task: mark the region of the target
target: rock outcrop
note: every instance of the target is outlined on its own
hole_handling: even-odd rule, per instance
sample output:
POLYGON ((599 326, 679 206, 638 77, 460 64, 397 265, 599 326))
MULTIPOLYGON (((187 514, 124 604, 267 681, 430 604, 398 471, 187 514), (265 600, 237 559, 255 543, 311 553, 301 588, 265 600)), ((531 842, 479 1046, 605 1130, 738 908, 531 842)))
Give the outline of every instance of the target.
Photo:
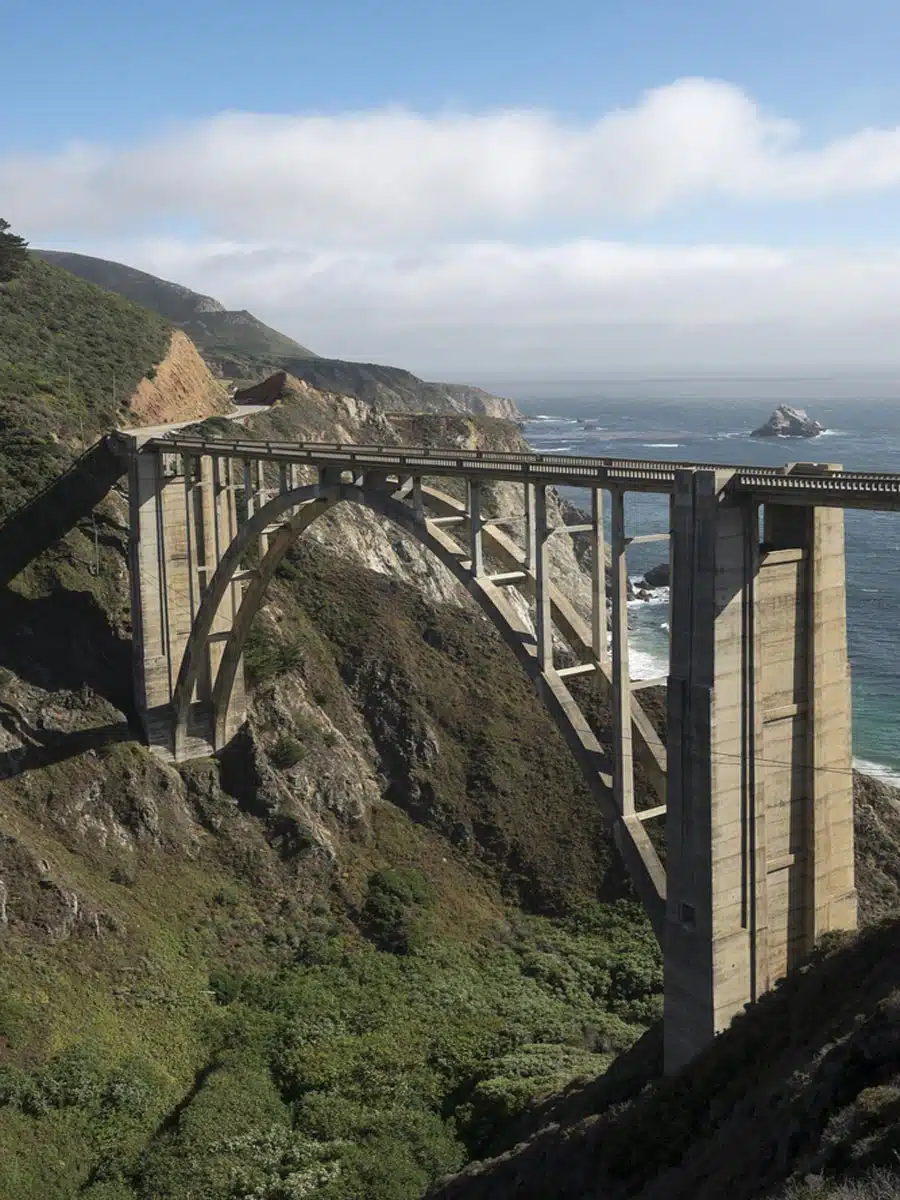
POLYGON ((825 431, 825 427, 807 415, 805 410, 781 404, 775 409, 770 417, 764 424, 752 431, 751 436, 758 437, 801 437, 808 438, 817 436, 825 431))
POLYGON ((133 425, 155 425, 203 418, 228 412, 231 406, 225 387, 213 377, 192 341, 181 330, 174 330, 168 352, 152 373, 141 381, 129 404, 129 416, 133 425))
POLYGON ((245 388, 236 390, 233 395, 234 403, 247 405, 260 404, 272 405, 280 399, 285 389, 288 377, 285 371, 279 371, 258 383, 245 388))
POLYGON ((669 562, 667 561, 658 564, 646 570, 643 577, 643 583, 649 588, 668 587, 670 582, 670 569, 669 562))
POLYGON ((524 419, 515 402, 509 398, 499 397, 471 385, 425 381, 405 370, 386 365, 319 358, 302 359, 292 357, 284 359, 282 365, 292 375, 320 391, 351 396, 382 412, 478 414, 518 422, 524 419))

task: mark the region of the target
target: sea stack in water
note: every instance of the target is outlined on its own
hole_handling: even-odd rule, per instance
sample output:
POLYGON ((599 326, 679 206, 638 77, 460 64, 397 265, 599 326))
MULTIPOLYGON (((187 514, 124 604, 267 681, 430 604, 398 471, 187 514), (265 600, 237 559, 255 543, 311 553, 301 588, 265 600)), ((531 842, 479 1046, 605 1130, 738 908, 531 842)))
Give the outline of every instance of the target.
POLYGON ((752 431, 751 436, 758 437, 799 437, 808 438, 817 436, 825 431, 825 427, 809 417, 805 410, 795 408, 782 404, 776 408, 770 417, 763 425, 752 431))

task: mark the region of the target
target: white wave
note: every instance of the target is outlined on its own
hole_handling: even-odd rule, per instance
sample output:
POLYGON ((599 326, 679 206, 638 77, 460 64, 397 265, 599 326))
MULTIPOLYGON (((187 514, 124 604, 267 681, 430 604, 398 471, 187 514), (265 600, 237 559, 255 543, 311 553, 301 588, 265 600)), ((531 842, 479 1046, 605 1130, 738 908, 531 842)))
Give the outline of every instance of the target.
POLYGON ((543 454, 558 453, 565 453, 570 451, 574 448, 570 445, 562 445, 564 446, 548 447, 541 447, 537 452, 543 454))
POLYGON ((671 630, 668 622, 663 622, 659 625, 661 630, 667 633, 671 630))
POLYGON ((677 448, 681 446, 681 443, 642 443, 643 448, 677 448))
POLYGON ((537 421, 554 423, 559 424, 577 424, 578 420, 574 418, 569 418, 561 416, 556 416, 543 414, 539 414, 532 418, 528 418, 526 423, 537 422, 537 421))
POLYGON ((854 757, 853 766, 856 770, 873 777, 886 784, 900 788, 900 772, 881 764, 860 758, 854 757))
POLYGON ((648 587, 643 580, 643 576, 638 575, 631 577, 630 582, 635 589, 650 593, 647 599, 632 599, 627 603, 641 606, 668 603, 669 599, 669 587, 648 587))
POLYGON ((640 680, 657 678, 666 674, 668 670, 668 664, 667 660, 658 655, 653 654, 645 650, 637 649, 629 646, 629 665, 631 678, 640 680))

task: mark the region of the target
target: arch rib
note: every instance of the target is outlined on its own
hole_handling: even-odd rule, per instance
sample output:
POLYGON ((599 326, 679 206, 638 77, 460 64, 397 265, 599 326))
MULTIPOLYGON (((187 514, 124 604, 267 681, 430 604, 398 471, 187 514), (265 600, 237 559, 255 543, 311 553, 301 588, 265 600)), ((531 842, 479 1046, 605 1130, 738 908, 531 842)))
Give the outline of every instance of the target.
POLYGON ((313 484, 280 494, 241 524, 235 536, 224 552, 204 593, 187 641, 173 692, 171 706, 174 734, 174 749, 176 761, 182 757, 187 733, 189 714, 194 690, 203 665, 203 656, 218 610, 245 554, 266 527, 280 514, 292 508, 301 507, 335 493, 332 486, 313 484))
MULTIPOLYGON (((213 711, 216 750, 223 748, 231 731, 230 705, 235 678, 251 623, 262 602, 267 585, 294 541, 319 517, 340 501, 358 504, 393 522, 431 551, 476 600, 524 667, 574 754, 609 826, 634 884, 657 934, 661 938, 665 904, 665 872, 643 825, 636 817, 619 813, 612 794, 611 764, 574 699, 555 670, 542 671, 538 663, 534 637, 498 587, 484 576, 472 574, 466 553, 440 528, 418 518, 415 511, 390 495, 387 489, 341 484, 326 487, 317 485, 281 494, 264 506, 243 525, 226 552, 203 599, 180 671, 173 707, 176 724, 176 750, 185 740, 191 694, 200 669, 201 653, 223 595, 244 554, 260 530, 286 509, 302 506, 271 539, 268 550, 243 597, 225 646, 213 687, 213 711)), ((456 504, 441 493, 423 489, 430 499, 456 504)))

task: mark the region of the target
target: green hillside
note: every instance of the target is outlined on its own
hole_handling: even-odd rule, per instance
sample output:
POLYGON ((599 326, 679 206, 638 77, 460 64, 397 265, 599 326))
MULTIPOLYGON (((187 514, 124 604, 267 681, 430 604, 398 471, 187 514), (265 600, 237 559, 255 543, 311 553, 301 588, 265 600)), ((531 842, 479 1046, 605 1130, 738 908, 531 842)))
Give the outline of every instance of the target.
POLYGON ((172 328, 162 317, 32 257, 20 275, 0 288, 0 516, 39 488, 64 467, 81 445, 82 431, 87 444, 120 422, 124 406, 142 377, 166 356, 172 328))
MULTIPOLYGON (((647 923, 628 897, 615 853, 565 744, 499 636, 459 603, 428 601, 417 586, 369 569, 352 520, 333 538, 338 554, 310 538, 283 565, 247 650, 252 719, 225 756, 174 769, 152 758, 129 727, 131 668, 126 530, 120 500, 114 495, 0 593, 0 1196, 26 1200, 279 1200, 305 1194, 328 1200, 415 1200, 433 1179, 466 1163, 526 1103, 580 1074, 599 1072, 659 1014, 660 959, 647 923)), ((115 415, 98 382, 106 363, 137 373, 157 354, 135 331, 168 332, 164 322, 39 261, 2 296, 19 325, 7 325, 9 371, 45 370, 36 383, 9 392, 21 440, 28 415, 39 411, 46 439, 20 448, 0 479, 0 504, 11 509, 29 489, 44 445, 43 477, 69 459, 71 436, 84 410, 88 439, 115 415), (74 357, 72 395, 59 379, 59 358, 74 357), (126 352, 114 313, 125 314, 126 352)), ((335 425, 329 399, 292 396, 241 436, 320 437, 335 425)), ((499 422, 421 417, 414 432, 440 441, 517 435, 499 422)), ((364 411, 351 436, 371 436, 364 411)), ((393 546, 387 531, 372 530, 379 545, 393 546)))
POLYGON ((855 934, 829 938, 806 966, 791 973, 677 1077, 641 1087, 653 1065, 654 1048, 649 1044, 624 1057, 608 1077, 576 1086, 551 1099, 506 1131, 501 1155, 428 1192, 430 1200, 540 1200, 551 1195, 557 1200, 756 1200, 892 1200, 900 1194, 900 924, 896 918, 855 934))
POLYGON ((229 311, 213 298, 199 294, 179 284, 164 280, 126 265, 90 256, 60 251, 34 250, 32 254, 81 278, 122 296, 157 313, 186 332, 213 368, 230 378, 272 369, 284 356, 315 357, 314 353, 290 338, 269 327, 246 311, 229 311))
MULTIPOLYGON (((896 1186, 900 1103, 899 804, 896 790, 856 777, 857 883, 863 919, 882 922, 858 937, 824 947, 675 1080, 658 1081, 661 956, 590 795, 559 732, 500 637, 459 590, 449 591, 412 540, 344 508, 299 543, 277 571, 246 648, 249 719, 223 755, 174 767, 151 756, 134 735, 127 521, 116 491, 0 592, 0 1199, 28 1200, 419 1200, 427 1193, 443 1200, 752 1200, 858 1200, 896 1186)), ((37 259, 0 293, 0 519, 66 466, 81 444, 116 423, 121 397, 165 354, 171 326, 149 312, 37 259)), ((335 403, 327 393, 291 388, 280 405, 240 429, 241 438, 327 440, 337 427, 350 440, 513 449, 524 446, 514 425, 478 416, 396 415, 335 403)), ((576 689, 594 733, 607 744, 611 716, 593 679, 576 689)), ((237 433, 224 417, 204 423, 210 437, 237 433)), ((387 389, 415 386, 401 373, 374 381, 387 389)), ((503 494, 486 487, 483 503, 492 515, 503 494)), ((638 808, 650 800, 638 771, 638 808)))
POLYGON ((30 253, 154 311, 184 330, 197 346, 214 372, 226 378, 250 383, 283 368, 321 390, 342 392, 387 411, 472 412, 518 420, 522 417, 514 402, 466 385, 427 382, 400 368, 323 358, 260 321, 246 310, 227 311, 217 300, 125 265, 85 255, 36 249, 30 253))

